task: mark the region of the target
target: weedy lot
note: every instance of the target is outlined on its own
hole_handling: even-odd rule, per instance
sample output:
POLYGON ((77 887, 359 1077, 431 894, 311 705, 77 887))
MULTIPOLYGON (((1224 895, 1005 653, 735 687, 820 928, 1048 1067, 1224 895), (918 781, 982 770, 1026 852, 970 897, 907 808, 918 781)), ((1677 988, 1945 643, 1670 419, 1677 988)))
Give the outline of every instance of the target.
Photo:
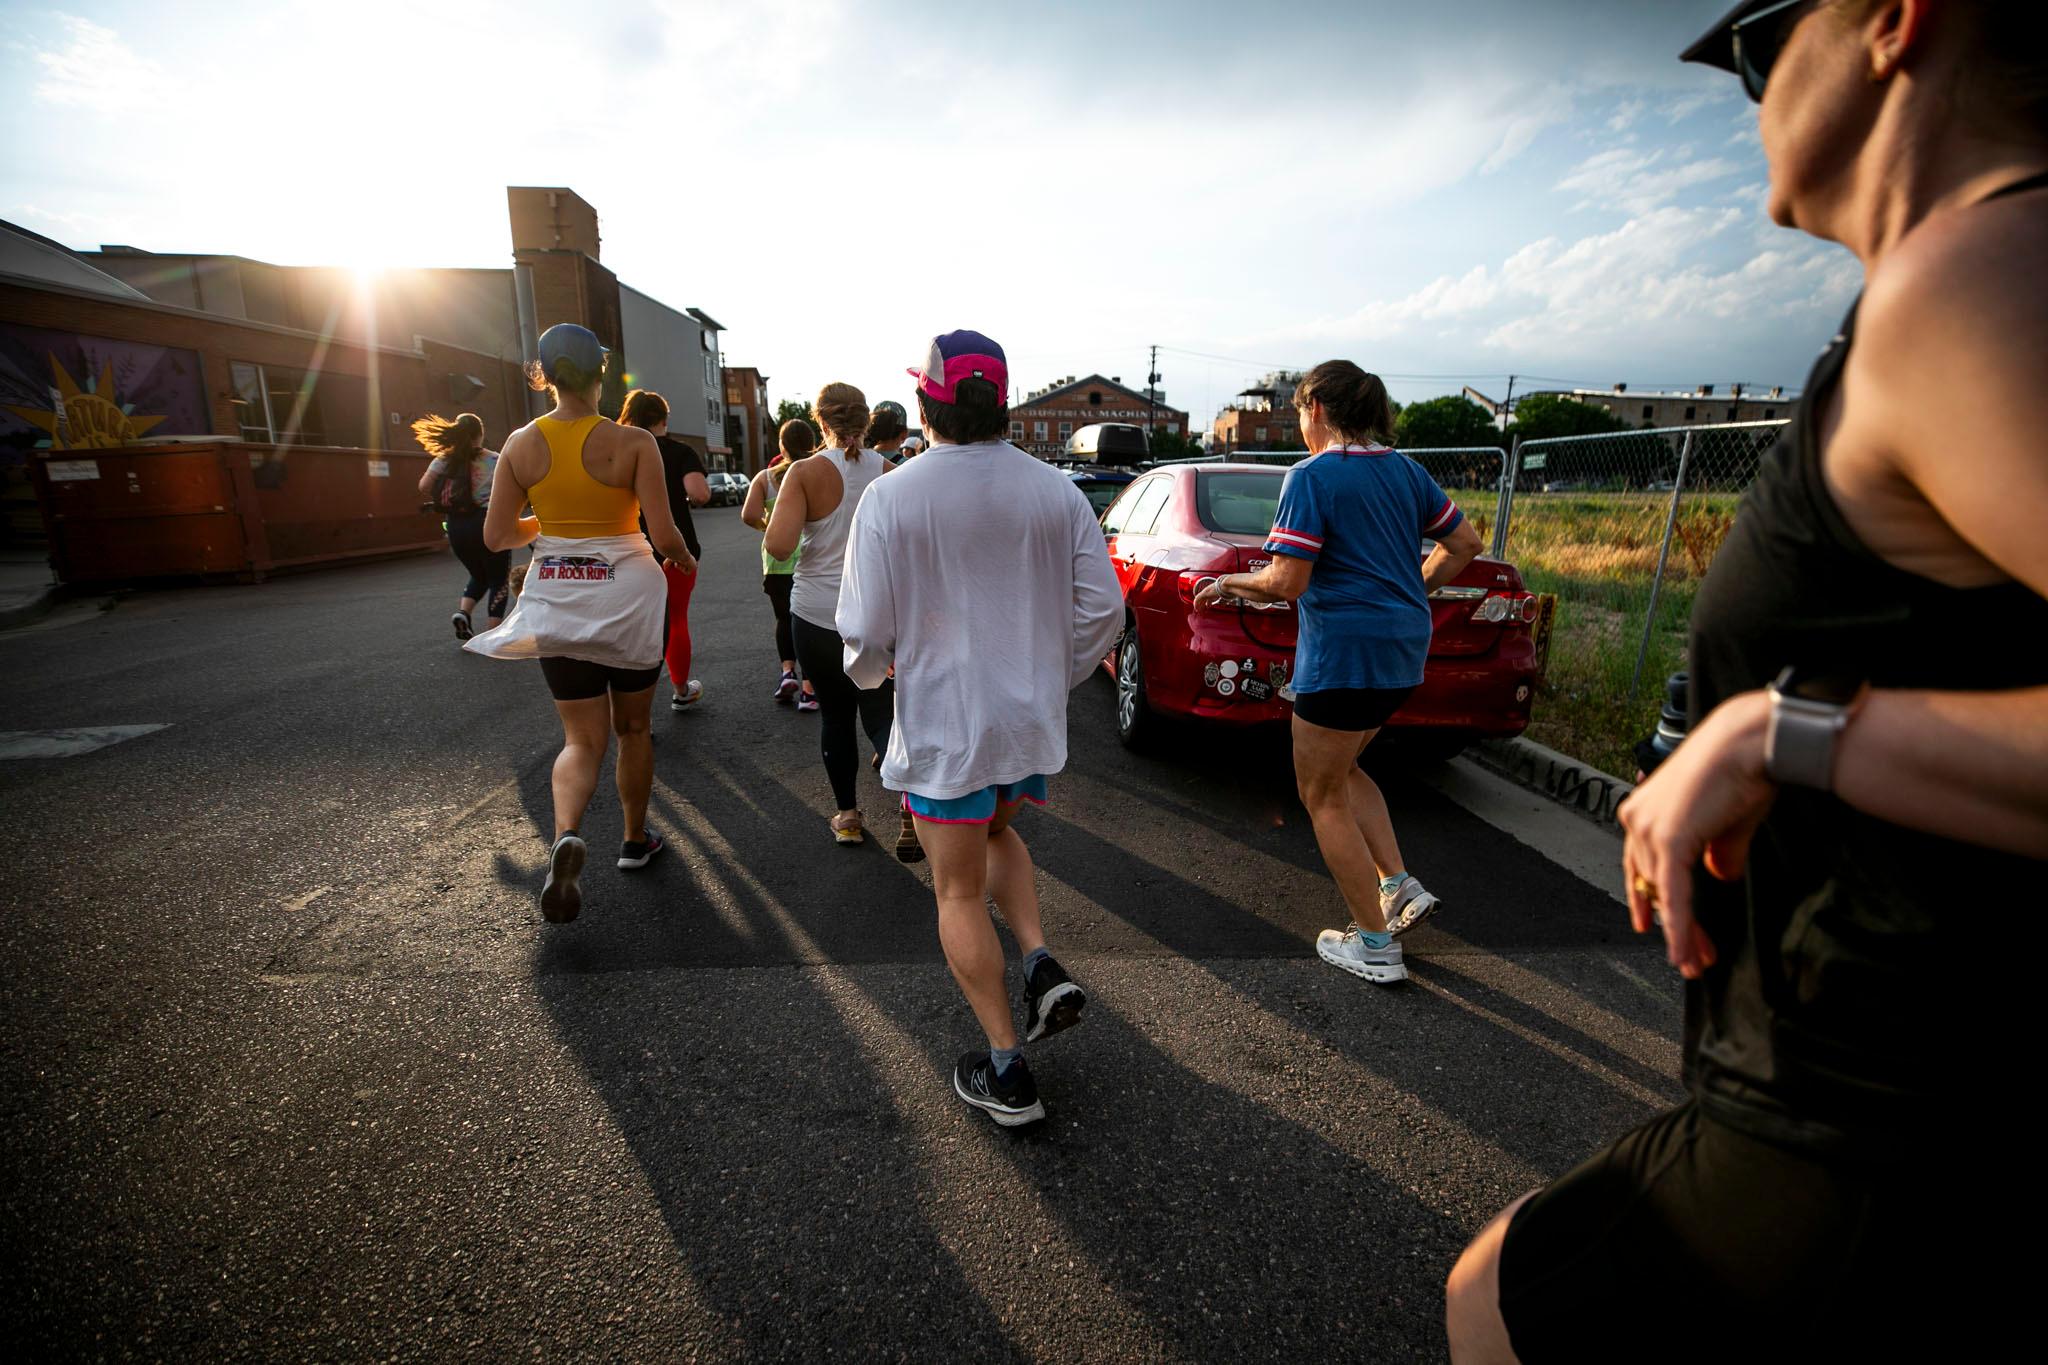
MULTIPOLYGON (((1681 500, 1651 618, 1652 598, 1672 495, 1667 492, 1519 492, 1513 504, 1507 557, 1519 568, 1531 590, 1558 597, 1546 670, 1528 737, 1625 778, 1633 773, 1632 744, 1655 727, 1663 679, 1684 665, 1688 621, 1699 585, 1731 527, 1741 495, 1731 492, 1686 492, 1681 500), (1647 620, 1651 623, 1640 688, 1629 696, 1647 620)), ((1490 536, 1497 507, 1492 490, 1463 490, 1453 494, 1483 536, 1490 536)))

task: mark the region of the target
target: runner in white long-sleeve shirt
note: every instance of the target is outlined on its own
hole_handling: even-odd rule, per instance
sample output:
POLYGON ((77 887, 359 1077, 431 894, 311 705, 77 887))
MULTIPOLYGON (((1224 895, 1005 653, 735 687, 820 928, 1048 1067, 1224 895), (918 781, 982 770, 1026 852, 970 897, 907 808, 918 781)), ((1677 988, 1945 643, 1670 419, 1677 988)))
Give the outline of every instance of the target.
POLYGON ((884 787, 902 792, 932 866, 942 948, 988 1040, 956 1065, 953 1085, 959 1097, 1009 1127, 1044 1118, 1008 1001, 1002 946, 983 906, 990 893, 1024 955, 1024 1043, 1077 1023, 1087 997, 1046 951, 1029 852, 1010 824, 1025 802, 1045 803, 1047 777, 1066 764, 1066 698, 1100 663, 1122 625, 1123 601, 1091 505, 1065 475, 1000 439, 1008 424, 1006 363, 1000 346, 980 333, 957 331, 934 339, 925 367, 915 370, 928 453, 870 486, 853 519, 837 615, 847 675, 862 688, 879 687, 896 668, 896 717, 881 772, 884 787))

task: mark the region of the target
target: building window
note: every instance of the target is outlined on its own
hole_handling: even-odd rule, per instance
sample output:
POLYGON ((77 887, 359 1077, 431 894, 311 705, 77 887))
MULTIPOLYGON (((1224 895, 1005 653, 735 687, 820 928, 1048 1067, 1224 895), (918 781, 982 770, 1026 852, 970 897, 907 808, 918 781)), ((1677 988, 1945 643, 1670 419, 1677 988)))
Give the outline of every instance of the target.
POLYGON ((1177 436, 1180 431, 1179 423, 1168 423, 1166 427, 1167 434, 1177 436))
POLYGON ((294 370, 242 362, 230 362, 238 431, 245 441, 291 445, 359 444, 369 448, 379 448, 368 407, 368 385, 359 378, 294 370))
POLYGON ((1091 390, 1088 395, 1087 400, 1091 406, 1100 406, 1103 401, 1103 394, 1099 391, 1091 390))
POLYGON ((1073 428, 1071 422, 1060 422, 1058 430, 1059 439, 1064 442, 1071 438, 1073 428))
POLYGON ((1727 416, 1728 421, 1733 422, 1737 420, 1738 416, 1738 407, 1735 405, 1730 405, 1727 416))
POLYGON ((1695 420, 1696 414, 1696 408, 1692 406, 1688 406, 1684 412, 1684 420, 1689 421, 1695 420))
POLYGON ((717 400, 707 400, 707 430, 717 430, 720 424, 718 405, 717 400))
POLYGON ((1653 420, 1654 416, 1654 409, 1653 405, 1645 404, 1642 411, 1642 419, 1647 422, 1653 420))
POLYGON ((1255 428, 1254 437, 1255 440, 1262 443, 1268 441, 1268 428, 1261 426, 1255 428))
POLYGON ((1763 411, 1763 419, 1770 420, 1775 417, 1775 408, 1765 408, 1763 411))
POLYGON ((1025 430, 1023 421, 1012 421, 1009 427, 1010 439, 1014 442, 1020 441, 1024 438, 1025 430))
POLYGON ((1048 441, 1048 422, 1042 420, 1033 422, 1033 440, 1040 442, 1048 441))

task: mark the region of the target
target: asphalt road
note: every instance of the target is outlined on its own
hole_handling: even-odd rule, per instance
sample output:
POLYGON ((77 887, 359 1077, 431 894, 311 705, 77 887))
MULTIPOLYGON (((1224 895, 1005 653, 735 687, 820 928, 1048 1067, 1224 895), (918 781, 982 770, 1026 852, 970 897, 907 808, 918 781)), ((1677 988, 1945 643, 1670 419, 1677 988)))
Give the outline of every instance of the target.
MULTIPOLYGON (((926 871, 831 844, 814 718, 772 704, 773 644, 750 537, 730 509, 699 513, 707 552, 694 615, 705 702, 683 717, 658 708, 655 819, 675 851, 638 877, 597 862, 579 922, 548 927, 535 912, 557 726, 537 669, 459 653, 445 621, 462 574, 446 556, 78 605, 0 640, 9 732, 161 725, 85 754, 1 759, 0 1106, 9 1140, 0 1154, 0 1306, 16 1349, 42 1358, 286 1358, 1441 1359, 1441 1280, 1461 1245, 1502 1204, 1677 1097, 1677 984, 1604 892, 1416 780, 1388 780, 1408 860, 1446 903, 1407 943, 1413 982, 1389 991, 1316 961, 1314 934, 1345 919, 1274 745, 1258 737, 1140 759, 1116 746, 1106 677, 1074 694, 1071 762, 1046 809, 1025 815, 1053 947, 1094 998, 1084 1025, 1031 1052, 1049 1122, 1004 1132, 953 1098, 947 1068, 977 1032, 940 959, 926 871)), ((608 775, 585 829, 600 855, 618 830, 608 775)), ((885 827, 893 805, 864 769, 864 806, 885 827)))

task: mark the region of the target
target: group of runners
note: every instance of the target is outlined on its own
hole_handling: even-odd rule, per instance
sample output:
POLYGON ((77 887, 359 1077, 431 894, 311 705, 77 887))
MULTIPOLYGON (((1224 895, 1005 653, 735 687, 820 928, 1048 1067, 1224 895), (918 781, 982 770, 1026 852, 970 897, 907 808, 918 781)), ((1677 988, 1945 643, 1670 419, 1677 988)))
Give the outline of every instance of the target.
MULTIPOLYGON (((2048 545, 2034 525, 2048 492, 2032 398, 2048 358, 2048 121, 2038 8, 1981 0, 1745 0, 1686 56, 1737 72, 1761 106, 1774 218, 1851 247, 1867 266, 1868 292, 1814 370, 1790 438, 1767 460, 1694 611, 1691 737, 1623 806, 1623 864, 1635 930, 1659 933, 1686 986, 1685 1073, 1692 1097, 1506 1209, 1468 1247, 1447 1280, 1449 1343, 1458 1362, 1728 1358, 1783 1350, 1885 1360, 1991 1339, 2019 1305, 2019 1259, 1988 1247, 1963 1255, 1978 1202, 2009 1201, 2023 1154, 1992 1065, 2023 1024, 2035 904, 2048 831, 2048 545), (1961 910, 1983 917, 1993 950, 1959 972, 1942 950, 1961 910)), ((855 787, 863 729, 884 787, 902 798, 899 856, 929 858, 943 953, 985 1037, 954 1066, 954 1093, 1007 1127, 1045 1116, 1023 1048, 1080 1021, 1088 996, 1049 952, 1018 817, 1066 763, 1066 702, 1124 629, 1124 605, 1094 513, 1065 475, 1007 443, 1007 359, 992 338, 959 330, 934 338, 913 376, 925 454, 892 464, 910 415, 833 383, 814 402, 816 426, 785 424, 776 466, 755 479, 742 516, 763 534, 764 588, 776 610, 777 699, 818 708, 835 841, 865 839, 855 787), (991 898, 1024 954, 1021 1010, 1013 1010, 991 898)), ((580 909, 584 813, 610 736, 618 736, 623 869, 644 868, 663 848, 647 821, 650 705, 662 660, 689 705, 687 601, 698 552, 681 507, 700 491, 669 474, 652 409, 611 424, 595 411, 605 352, 588 330, 560 324, 543 335, 533 378, 556 402, 491 460, 469 418, 423 428, 470 581, 455 622, 473 652, 539 661, 564 725, 542 913, 561 922, 580 909), (508 612, 491 556, 532 545, 525 590, 508 612), (472 635, 477 602, 497 624, 472 635)), ((1391 443, 1391 408, 1380 380, 1346 361, 1313 369, 1294 395, 1312 456, 1289 471, 1263 569, 1204 587, 1197 605, 1282 598, 1300 604, 1293 745, 1299 790, 1352 925, 1321 935, 1323 958, 1373 982, 1405 977, 1398 938, 1438 906, 1404 865, 1383 798, 1356 760, 1423 672, 1430 592, 1479 551, 1455 504, 1391 443)))

